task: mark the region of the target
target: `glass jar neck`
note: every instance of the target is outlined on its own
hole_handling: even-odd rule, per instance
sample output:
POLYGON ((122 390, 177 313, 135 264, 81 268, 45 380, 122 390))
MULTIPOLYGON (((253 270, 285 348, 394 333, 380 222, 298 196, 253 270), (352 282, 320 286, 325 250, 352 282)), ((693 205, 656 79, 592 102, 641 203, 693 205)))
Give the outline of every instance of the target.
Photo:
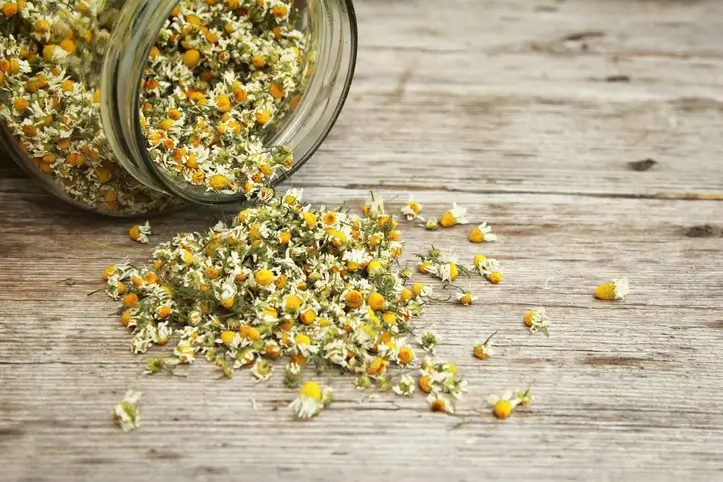
MULTIPOLYGON (((146 139, 141 129, 140 118, 140 100, 141 82, 150 52, 162 27, 179 0, 126 0, 116 22, 104 59, 100 81, 102 122, 109 143, 122 167, 138 180, 149 187, 191 202, 203 204, 237 203, 248 200, 243 193, 221 195, 207 192, 177 182, 160 172, 151 159, 146 148, 146 139)), ((313 154, 329 133, 340 113, 351 86, 357 54, 357 25, 352 0, 295 0, 296 4, 305 11, 301 27, 309 31, 309 47, 305 62, 308 82, 297 108, 276 128, 267 145, 283 145, 292 149, 295 164, 287 174, 291 174, 313 154)))
POLYGON ((145 139, 140 127, 139 114, 140 84, 149 53, 156 40, 156 33, 160 31, 178 0, 126 0, 118 17, 104 59, 100 81, 102 122, 109 143, 121 165, 138 180, 149 187, 164 192, 169 193, 157 171, 150 163, 146 162, 145 139))

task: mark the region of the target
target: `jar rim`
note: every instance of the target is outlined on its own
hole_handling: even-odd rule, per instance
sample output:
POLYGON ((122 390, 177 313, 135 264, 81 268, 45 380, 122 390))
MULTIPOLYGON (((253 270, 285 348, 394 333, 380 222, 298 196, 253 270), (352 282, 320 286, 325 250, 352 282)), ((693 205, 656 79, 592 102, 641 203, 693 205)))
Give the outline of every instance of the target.
MULTIPOLYGON (((128 0, 120 13, 105 56, 101 76, 101 116, 108 140, 120 163, 130 174, 147 186, 197 204, 213 205, 246 202, 251 198, 243 192, 228 194, 220 193, 194 192, 190 185, 181 185, 160 172, 145 148, 146 138, 142 131, 140 119, 140 99, 141 83, 148 56, 157 36, 146 32, 159 32, 179 0, 160 0, 153 2, 142 0, 128 0)), ((300 158, 296 158, 291 168, 273 180, 272 185, 278 184, 283 178, 296 172, 316 151, 327 137, 339 117, 349 93, 355 70, 358 45, 358 34, 356 16, 352 0, 317 0, 324 8, 336 5, 339 12, 339 17, 324 16, 328 22, 339 21, 340 25, 331 25, 343 31, 336 52, 337 61, 346 59, 346 64, 341 66, 344 80, 330 87, 335 87, 333 106, 331 100, 322 110, 322 124, 315 132, 313 142, 306 146, 300 158)), ((309 89, 320 86, 325 80, 314 70, 309 81, 309 89)), ((299 111, 303 112, 315 98, 304 95, 299 106, 299 111)), ((283 134, 290 135, 282 129, 269 139, 271 144, 283 134)), ((298 125, 305 125, 305 118, 299 115, 295 120, 298 125)))

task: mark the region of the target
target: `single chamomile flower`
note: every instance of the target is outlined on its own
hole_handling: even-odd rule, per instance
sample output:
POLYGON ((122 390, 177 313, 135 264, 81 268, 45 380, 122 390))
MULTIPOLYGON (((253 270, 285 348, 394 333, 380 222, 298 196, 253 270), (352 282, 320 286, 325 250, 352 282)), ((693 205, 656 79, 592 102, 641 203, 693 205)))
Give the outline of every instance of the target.
POLYGON ((117 425, 119 425, 124 432, 128 432, 137 428, 140 424, 139 414, 136 405, 141 396, 141 392, 133 392, 132 390, 128 390, 120 403, 115 406, 114 413, 114 418, 117 425))
POLYGON ((392 390, 397 394, 401 396, 412 396, 415 390, 415 383, 414 379, 410 376, 405 374, 401 378, 399 382, 392 387, 392 390))
POLYGON ((498 332, 496 331, 491 335, 482 343, 478 343, 474 345, 473 349, 473 353, 476 358, 481 359, 485 359, 492 355, 494 351, 491 346, 492 344, 491 340, 498 332))
POLYGON ((401 213, 405 216, 407 220, 413 220, 418 218, 419 214, 422 210, 423 206, 415 201, 410 197, 409 201, 401 208, 401 213))
POLYGON ((494 415, 498 418, 503 419, 508 418, 516 406, 520 404, 520 400, 517 396, 514 390, 508 389, 503 393, 501 397, 493 394, 489 395, 487 399, 488 404, 492 407, 494 415))
POLYGON ((472 304, 472 303, 478 299, 478 297, 474 295, 475 294, 471 291, 465 291, 467 292, 462 292, 457 294, 457 298, 459 302, 463 305, 467 306, 472 304))
POLYGON ((354 384, 356 389, 359 390, 363 390, 367 389, 371 387, 371 381, 370 377, 366 374, 361 375, 355 379, 354 384))
POLYGON ((426 230, 434 231, 439 229, 439 225, 437 221, 433 219, 429 219, 431 220, 427 220, 424 226, 426 230))
POLYGON ((140 225, 135 225, 130 228, 128 232, 131 239, 139 243, 146 244, 149 240, 148 236, 151 235, 151 228, 149 222, 144 223, 146 224, 140 225))
POLYGON ((251 370, 251 374, 259 381, 266 381, 271 377, 273 369, 272 364, 268 361, 264 359, 259 358, 254 365, 251 370))
POLYGON ((628 280, 626 279, 621 279, 617 280, 614 280, 608 283, 601 285, 595 289, 594 294, 595 297, 602 300, 622 300, 630 292, 628 280))
POLYGON ((372 219, 382 216, 385 212, 384 207, 384 202, 382 196, 377 196, 375 192, 372 191, 364 206, 362 210, 364 215, 372 219))
POLYGON ((525 390, 515 389, 516 394, 518 399, 520 400, 519 404, 523 406, 529 406, 533 404, 534 398, 532 394, 529 385, 525 390))
POLYGON ((436 334, 430 330, 428 330, 422 335, 420 343, 423 349, 429 353, 434 354, 436 345, 437 345, 438 341, 436 334))
POLYGON ((439 223, 442 227, 447 228, 451 227, 458 224, 467 224, 468 222, 465 218, 467 213, 467 209, 463 207, 457 206, 457 204, 453 202, 453 207, 449 210, 444 213, 440 219, 439 223))
POLYGON ((497 236, 491 233, 491 226, 490 226, 485 222, 476 227, 470 232, 469 236, 469 240, 474 243, 493 242, 497 240, 497 236))
POLYGON ((523 320, 524 320, 525 325, 529 328, 531 333, 534 333, 540 329, 544 330, 547 336, 549 336, 549 320, 546 315, 544 308, 540 307, 530 311, 526 313, 523 320))
POLYGON ((309 381, 300 388, 298 397, 288 406, 294 412, 296 419, 307 419, 318 415, 322 409, 332 401, 333 395, 332 389, 328 387, 322 390, 316 382, 309 381))
POLYGON ((437 393, 433 392, 427 396, 427 400, 430 405, 433 412, 441 412, 454 413, 454 406, 444 397, 437 393))

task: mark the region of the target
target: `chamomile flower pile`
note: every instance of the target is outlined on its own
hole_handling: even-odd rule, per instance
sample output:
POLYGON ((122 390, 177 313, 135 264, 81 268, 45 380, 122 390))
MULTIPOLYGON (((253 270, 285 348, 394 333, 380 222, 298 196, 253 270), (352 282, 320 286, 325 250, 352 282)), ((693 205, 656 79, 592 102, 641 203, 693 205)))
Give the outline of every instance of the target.
POLYGON ((5 2, 0 17, 0 117, 29 161, 28 168, 37 170, 50 188, 61 193, 77 204, 105 213, 128 215, 161 210, 171 202, 170 198, 147 188, 138 182, 119 166, 106 138, 100 115, 99 67, 111 34, 112 22, 103 21, 105 2, 86 0, 19 0, 15 2, 5 2))
MULTIPOLYGON (((286 385, 294 388, 303 382, 304 365, 333 366, 358 374, 357 387, 377 385, 407 396, 415 390, 409 378, 396 379, 390 368, 397 366, 407 370, 419 367, 417 353, 407 335, 409 319, 421 313, 428 293, 423 288, 407 287, 395 266, 403 248, 396 229, 396 220, 385 213, 381 201, 362 218, 339 209, 315 208, 301 203, 301 190, 291 190, 279 198, 266 191, 257 205, 239 212, 232 226, 220 223, 205 233, 183 233, 155 249, 151 265, 141 268, 122 263, 106 268, 107 293, 120 302, 120 322, 133 330, 132 351, 143 354, 153 345, 163 345, 173 339, 175 362, 164 362, 163 366, 190 363, 201 356, 216 363, 227 377, 236 369, 248 366, 256 379, 264 380, 272 376, 272 360, 285 356, 289 359, 283 374, 286 385)), ((453 409, 452 400, 461 397, 466 385, 453 364, 425 359, 419 386, 447 410, 453 409)), ((310 386, 294 409, 299 417, 313 416, 325 403, 310 386)), ((430 333, 422 343, 427 350, 432 350, 436 340, 430 333)))
POLYGON ((301 97, 306 36, 292 26, 298 12, 289 1, 271 0, 231 0, 221 1, 183 0, 175 7, 152 48, 142 87, 141 125, 151 158, 169 176, 213 192, 254 194, 281 170, 292 166, 290 149, 283 147, 264 147, 270 128, 297 105, 301 97))

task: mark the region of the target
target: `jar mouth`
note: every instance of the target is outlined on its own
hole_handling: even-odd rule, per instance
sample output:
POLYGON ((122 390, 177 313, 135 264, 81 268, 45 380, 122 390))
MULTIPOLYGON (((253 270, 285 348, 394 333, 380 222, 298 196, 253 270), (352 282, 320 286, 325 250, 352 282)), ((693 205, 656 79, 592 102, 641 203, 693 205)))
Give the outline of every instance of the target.
MULTIPOLYGON (((179 0, 128 0, 120 13, 104 59, 101 80, 101 116, 108 140, 121 165, 141 182, 152 188, 194 203, 211 205, 246 202, 250 197, 241 192, 231 194, 211 192, 165 172, 154 164, 146 148, 146 137, 142 131, 140 119, 141 83, 149 54, 162 27, 179 0)), ((293 165, 272 181, 272 186, 297 171, 314 153, 329 134, 340 114, 349 93, 356 65, 358 38, 356 18, 352 0, 295 0, 297 4, 308 4, 306 18, 310 41, 308 52, 311 74, 305 91, 297 107, 284 118, 265 142, 268 147, 285 145, 291 148, 294 159, 293 165)))

